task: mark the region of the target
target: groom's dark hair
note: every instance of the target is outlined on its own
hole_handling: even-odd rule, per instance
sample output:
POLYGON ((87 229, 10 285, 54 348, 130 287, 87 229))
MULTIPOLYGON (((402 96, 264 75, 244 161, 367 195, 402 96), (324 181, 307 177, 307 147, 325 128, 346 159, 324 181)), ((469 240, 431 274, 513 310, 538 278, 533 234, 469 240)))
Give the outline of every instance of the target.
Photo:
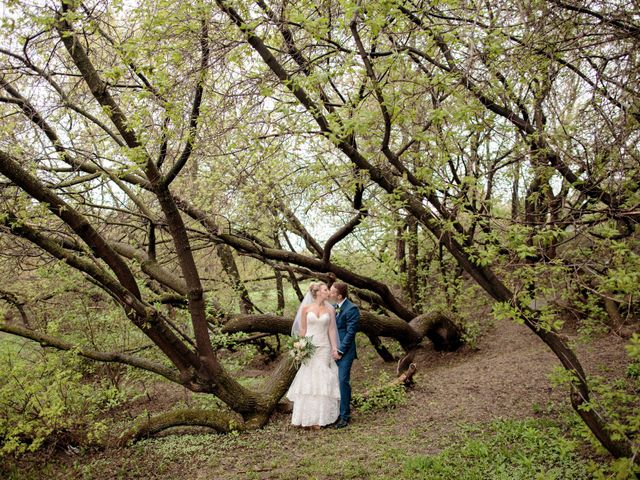
POLYGON ((347 298, 348 294, 348 285, 342 282, 337 282, 332 285, 334 286, 339 295, 340 295, 344 298, 347 298))

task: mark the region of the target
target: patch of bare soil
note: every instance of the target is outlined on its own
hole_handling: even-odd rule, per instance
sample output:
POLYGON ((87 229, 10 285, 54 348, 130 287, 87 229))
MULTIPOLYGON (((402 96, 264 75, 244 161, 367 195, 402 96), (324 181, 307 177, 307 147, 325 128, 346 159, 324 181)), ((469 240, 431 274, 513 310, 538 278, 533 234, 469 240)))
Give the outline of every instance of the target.
MULTIPOLYGON (((418 370, 414 377, 416 384, 410 392, 405 406, 389 414, 399 416, 397 424, 399 428, 411 428, 422 424, 418 435, 436 450, 441 448, 441 440, 459 424, 488 422, 500 418, 518 419, 531 416, 557 401, 569 403, 568 389, 561 387, 553 388, 548 375, 561 363, 547 346, 532 332, 526 327, 512 322, 505 321, 499 323, 481 339, 476 350, 465 347, 456 352, 437 352, 427 346, 415 358, 418 370)), ((625 340, 615 335, 607 335, 588 342, 574 345, 578 357, 588 375, 623 376, 629 360, 624 350, 625 340)), ((356 363, 354 369, 354 388, 364 381, 363 365, 356 363)), ((379 362, 379 368, 389 368, 379 362)), ((570 341, 578 338, 573 334, 570 341)), ((361 420, 370 421, 371 417, 361 420)))

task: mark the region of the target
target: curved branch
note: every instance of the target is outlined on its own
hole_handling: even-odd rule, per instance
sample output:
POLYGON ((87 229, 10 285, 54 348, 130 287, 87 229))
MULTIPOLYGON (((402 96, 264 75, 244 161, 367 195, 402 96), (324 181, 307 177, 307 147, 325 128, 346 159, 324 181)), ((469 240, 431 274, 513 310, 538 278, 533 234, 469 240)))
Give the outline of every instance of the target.
POLYGON ((262 314, 260 315, 236 315, 230 318, 225 324, 221 330, 224 333, 234 333, 239 332, 252 333, 254 332, 290 335, 293 320, 292 319, 276 315, 268 314, 262 314))
POLYGON ((330 262, 330 258, 333 247, 339 242, 353 232, 353 231, 362 221, 368 214, 367 210, 363 209, 358 212, 349 222, 333 234, 327 241, 324 247, 323 262, 328 265, 330 262))
POLYGON ((419 343, 422 338, 418 332, 411 326, 411 324, 399 319, 378 315, 361 310, 360 330, 367 335, 371 335, 381 337, 388 337, 393 338, 398 341, 405 350, 410 348, 419 343))
POLYGON ((184 281, 164 268, 156 261, 149 256, 147 252, 136 248, 128 244, 120 242, 111 242, 110 244, 117 253, 127 258, 136 260, 140 264, 141 270, 150 277, 173 290, 183 296, 187 296, 187 287, 184 281))
POLYGON ((67 351, 72 350, 82 357, 102 362, 111 363, 118 363, 128 365, 160 375, 173 382, 179 384, 183 383, 178 371, 166 367, 161 364, 142 358, 118 352, 105 352, 92 349, 73 344, 46 334, 38 332, 29 328, 19 327, 19 326, 0 323, 0 331, 38 342, 43 347, 53 347, 59 350, 67 351))
POLYGON ((278 209, 283 213, 285 217, 291 224, 295 232, 303 238, 307 247, 310 251, 314 251, 321 256, 324 254, 322 247, 308 231, 294 213, 282 202, 278 200, 278 209))
POLYGON ((164 186, 168 186, 174 180, 190 158, 195 140, 203 95, 205 78, 208 70, 209 56, 210 52, 207 21, 204 18, 201 22, 201 36, 200 40, 201 50, 201 66, 200 77, 197 84, 194 97, 188 130, 186 144, 182 153, 171 169, 165 176, 162 182, 164 186))
POLYGON ((232 431, 242 431, 248 429, 241 416, 229 412, 184 409, 180 409, 164 413, 142 421, 122 434, 115 442, 115 446, 119 447, 123 447, 129 444, 154 435, 167 429, 175 427, 186 426, 208 427, 220 433, 228 433, 232 431))
POLYGON ((61 189, 91 181, 101 176, 100 172, 96 172, 96 173, 78 176, 74 178, 70 178, 68 179, 52 185, 52 188, 57 189, 55 190, 61 189))
POLYGON ((140 299, 141 295, 134 277, 126 264, 118 254, 109 246, 105 240, 82 215, 72 208, 63 200, 40 183, 39 179, 28 173, 12 156, 0 150, 0 172, 12 181, 32 197, 47 206, 49 210, 62 220, 94 251, 97 256, 106 262, 122 284, 135 298, 140 299))
POLYGON ((636 25, 624 23, 616 19, 606 16, 601 13, 579 5, 575 6, 559 0, 552 0, 550 1, 555 4, 560 8, 579 13, 583 13, 598 19, 603 23, 613 26, 622 30, 626 33, 630 35, 640 36, 640 27, 636 25))
POLYGON ((0 289, 0 300, 4 300, 8 303, 14 306, 18 311, 20 315, 23 324, 27 327, 29 326, 29 319, 24 308, 25 303, 19 300, 16 295, 6 290, 0 289))
POLYGON ((368 216, 368 210, 362 207, 362 199, 364 191, 364 186, 360 181, 357 186, 353 201, 353 207, 358 213, 345 225, 331 236, 324 245, 323 262, 329 265, 332 248, 340 241, 345 238, 361 223, 364 218, 368 216))

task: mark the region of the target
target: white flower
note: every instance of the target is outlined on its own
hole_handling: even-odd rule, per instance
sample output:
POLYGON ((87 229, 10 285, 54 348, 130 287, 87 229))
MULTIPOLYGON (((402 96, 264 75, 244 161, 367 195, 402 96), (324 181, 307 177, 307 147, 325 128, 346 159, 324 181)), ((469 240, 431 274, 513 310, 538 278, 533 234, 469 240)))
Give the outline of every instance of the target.
POLYGON ((289 344, 289 354, 292 358, 298 367, 312 357, 317 347, 312 343, 312 337, 304 337, 292 336, 291 341, 289 344))

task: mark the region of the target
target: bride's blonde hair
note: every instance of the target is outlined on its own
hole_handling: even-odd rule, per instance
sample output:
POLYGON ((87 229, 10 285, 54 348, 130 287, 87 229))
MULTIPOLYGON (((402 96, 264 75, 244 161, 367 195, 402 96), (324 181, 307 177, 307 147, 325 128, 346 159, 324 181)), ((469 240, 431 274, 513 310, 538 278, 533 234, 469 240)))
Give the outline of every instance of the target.
POLYGON ((323 285, 327 286, 324 283, 320 282, 314 282, 309 285, 309 291, 314 299, 316 298, 317 293, 323 285))

